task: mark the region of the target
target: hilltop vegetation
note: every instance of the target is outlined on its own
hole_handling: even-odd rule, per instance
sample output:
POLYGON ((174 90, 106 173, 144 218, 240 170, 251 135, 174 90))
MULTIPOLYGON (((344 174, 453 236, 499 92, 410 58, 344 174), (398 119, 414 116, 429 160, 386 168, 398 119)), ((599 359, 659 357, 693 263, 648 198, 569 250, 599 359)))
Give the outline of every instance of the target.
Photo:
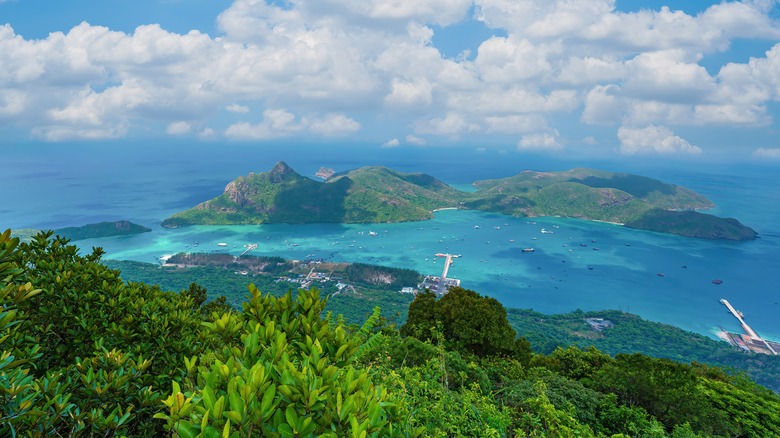
POLYGON ((164 220, 162 226, 173 227, 200 224, 320 223, 362 223, 416 221, 432 218, 432 210, 443 208, 466 208, 526 217, 559 216, 620 223, 633 228, 711 239, 747 240, 756 238, 756 232, 733 219, 725 219, 691 210, 711 208, 714 203, 690 190, 642 176, 587 169, 575 169, 564 172, 538 172, 526 171, 512 177, 474 182, 477 192, 461 192, 428 175, 400 173, 384 167, 366 167, 333 175, 324 182, 313 181, 296 173, 281 161, 271 171, 239 178, 228 184, 223 194, 164 220))
POLYGON ((176 294, 142 283, 124 283, 119 273, 100 264, 100 248, 83 257, 68 241, 45 232, 26 244, 10 237, 10 230, 0 235, 0 429, 2 436, 164 436, 200 437, 293 436, 417 437, 422 436, 540 436, 623 437, 771 436, 780 434, 780 397, 743 377, 700 364, 687 365, 637 354, 610 356, 595 349, 560 348, 548 355, 533 354, 527 341, 510 327, 505 309, 495 300, 458 287, 440 299, 427 292, 411 303, 408 321, 399 331, 383 323, 378 306, 362 326, 347 327, 341 318, 323 312, 327 303, 315 289, 275 296, 262 294, 253 284, 240 312, 206 303, 203 289, 195 285, 176 294))
POLYGON ((0 236, 0 435, 243 437, 248 436, 353 436, 357 437, 538 436, 625 437, 777 436, 780 432, 780 397, 743 377, 700 364, 687 365, 637 354, 610 356, 595 349, 561 348, 546 356, 530 352, 528 342, 511 328, 502 305, 475 292, 456 288, 440 299, 424 293, 411 305, 408 322, 399 331, 383 323, 378 307, 361 326, 347 327, 340 318, 323 312, 326 303, 314 289, 279 296, 263 295, 253 284, 240 312, 204 303, 201 287, 171 293, 143 283, 124 283, 119 273, 100 264, 100 248, 83 257, 65 240, 44 233, 21 245, 6 232, 0 236))

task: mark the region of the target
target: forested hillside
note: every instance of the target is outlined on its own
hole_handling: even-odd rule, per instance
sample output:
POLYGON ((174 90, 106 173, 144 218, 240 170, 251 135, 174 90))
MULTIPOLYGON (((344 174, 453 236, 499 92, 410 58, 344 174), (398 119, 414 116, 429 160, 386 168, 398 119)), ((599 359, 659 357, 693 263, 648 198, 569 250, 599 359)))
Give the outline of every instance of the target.
POLYGON ((780 397, 746 378, 704 365, 687 365, 637 354, 608 355, 595 349, 559 348, 548 354, 533 354, 527 340, 514 331, 500 302, 458 287, 440 299, 429 293, 420 294, 410 306, 407 322, 399 328, 386 323, 378 307, 361 326, 347 325, 341 317, 323 311, 327 303, 314 288, 273 297, 251 286, 240 311, 206 299, 206 291, 196 284, 178 292, 167 292, 154 285, 123 282, 120 272, 101 265, 99 248, 84 256, 66 240, 43 233, 21 245, 8 231, 0 235, 0 351, 0 436, 182 436, 186 437, 309 436, 497 436, 674 436, 777 436, 780 432, 780 397))

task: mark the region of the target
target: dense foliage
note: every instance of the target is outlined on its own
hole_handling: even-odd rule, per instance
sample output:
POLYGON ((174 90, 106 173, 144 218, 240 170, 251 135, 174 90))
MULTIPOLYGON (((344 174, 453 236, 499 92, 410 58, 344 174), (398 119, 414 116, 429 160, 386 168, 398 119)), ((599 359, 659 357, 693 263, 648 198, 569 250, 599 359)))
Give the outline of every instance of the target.
POLYGON ((578 311, 565 314, 549 315, 525 309, 508 309, 508 318, 513 328, 528 339, 536 352, 548 354, 559 348, 575 344, 582 348, 595 347, 608 354, 615 355, 624 352, 639 352, 651 356, 685 362, 698 362, 746 372, 752 379, 766 387, 780 393, 780 357, 760 354, 748 353, 722 342, 672 326, 645 320, 636 315, 615 310, 593 311, 588 312, 578 311), (612 327, 597 331, 588 325, 586 318, 602 318, 612 323, 612 327))
POLYGON ((528 344, 518 340, 501 305, 472 291, 455 289, 441 299, 422 293, 412 305, 404 336, 383 321, 377 307, 362 326, 351 327, 325 311, 327 303, 315 289, 265 296, 253 285, 241 311, 211 306, 221 310, 206 314, 206 290, 193 283, 179 293, 165 292, 156 286, 122 281, 118 272, 100 264, 100 248, 83 257, 65 240, 44 233, 21 245, 5 231, 0 238, 0 436, 182 436, 186 437, 305 436, 471 436, 688 437, 707 436, 758 437, 780 435, 780 397, 742 376, 700 364, 689 365, 637 354, 611 356, 595 349, 559 348, 546 355, 529 353, 528 344))

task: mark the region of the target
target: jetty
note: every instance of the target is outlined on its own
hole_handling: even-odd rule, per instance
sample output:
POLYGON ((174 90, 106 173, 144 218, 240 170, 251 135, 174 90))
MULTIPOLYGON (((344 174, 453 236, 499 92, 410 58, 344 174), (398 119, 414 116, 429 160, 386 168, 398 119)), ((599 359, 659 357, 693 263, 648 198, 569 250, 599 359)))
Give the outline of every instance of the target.
POLYGON ((235 258, 237 259, 243 256, 249 252, 253 250, 258 248, 258 244, 249 244, 243 252, 238 256, 235 258))
POLYGON ((737 310, 725 299, 720 299, 720 301, 739 322, 746 335, 742 335, 723 331, 725 337, 730 343, 747 351, 765 354, 779 355, 777 351, 780 348, 780 343, 764 340, 745 322, 743 313, 737 310))

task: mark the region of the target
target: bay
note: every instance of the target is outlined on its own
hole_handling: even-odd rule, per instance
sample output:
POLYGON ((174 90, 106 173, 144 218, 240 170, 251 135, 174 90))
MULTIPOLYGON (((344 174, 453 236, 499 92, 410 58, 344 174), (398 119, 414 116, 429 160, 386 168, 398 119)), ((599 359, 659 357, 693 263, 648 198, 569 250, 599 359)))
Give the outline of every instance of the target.
POLYGON ((780 295, 780 178, 775 168, 751 164, 720 166, 663 165, 647 161, 574 162, 498 151, 418 149, 414 150, 387 150, 354 145, 313 148, 309 146, 199 145, 176 144, 117 147, 101 145, 35 144, 22 147, 4 147, 0 175, 0 227, 56 228, 106 220, 127 219, 154 228, 152 233, 76 242, 85 251, 97 245, 107 250, 107 258, 158 262, 163 255, 181 251, 226 251, 239 255, 250 242, 260 245, 253 253, 299 259, 311 258, 370 263, 414 269, 426 274, 440 274, 443 261, 433 256, 441 251, 460 255, 449 272, 467 287, 497 298, 506 306, 556 313, 574 310, 619 309, 710 336, 720 328, 740 332, 738 323, 717 300, 724 297, 745 314, 748 324, 767 338, 780 339, 780 295), (504 177, 526 169, 562 170, 574 167, 592 167, 637 173, 691 188, 709 197, 718 205, 711 213, 738 219, 761 233, 760 240, 745 242, 709 241, 627 229, 615 225, 561 218, 528 219, 471 211, 439 211, 431 222, 353 225, 332 224, 193 227, 169 230, 158 226, 163 218, 221 193, 225 185, 237 176, 266 170, 282 158, 303 175, 311 175, 322 165, 341 170, 380 164, 402 171, 422 171, 459 186, 477 179, 504 177), (521 251, 528 247, 536 249, 530 254, 521 251), (716 278, 724 281, 720 286, 711 282, 716 278))

